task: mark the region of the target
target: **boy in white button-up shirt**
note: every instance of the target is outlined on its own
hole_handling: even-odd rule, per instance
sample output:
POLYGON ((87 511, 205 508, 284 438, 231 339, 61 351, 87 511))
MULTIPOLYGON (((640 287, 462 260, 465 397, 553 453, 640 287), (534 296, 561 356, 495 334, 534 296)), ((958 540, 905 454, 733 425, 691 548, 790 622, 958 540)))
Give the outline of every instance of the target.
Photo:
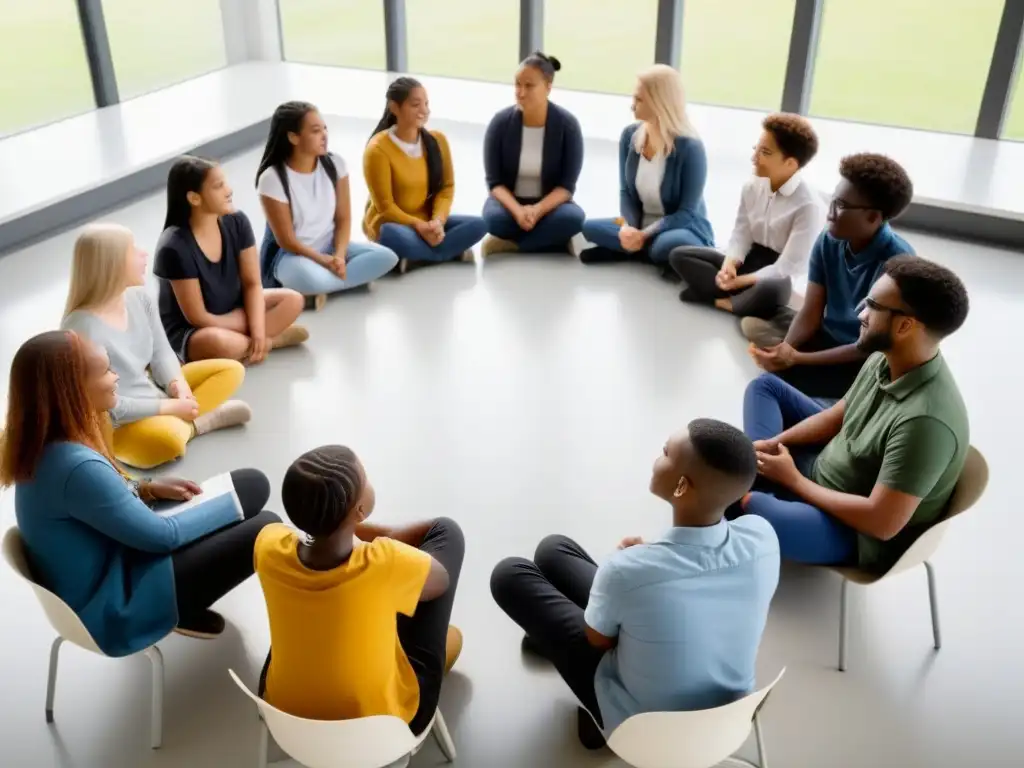
POLYGON ((792 278, 806 270, 810 252, 825 223, 826 213, 824 202, 815 189, 803 181, 800 171, 816 154, 819 140, 809 122, 803 116, 781 113, 768 116, 762 124, 763 131, 752 157, 754 176, 743 187, 735 225, 725 254, 710 248, 679 247, 670 254, 670 264, 686 284, 679 298, 687 302, 706 303, 741 316, 769 318, 788 303, 792 289, 792 278))

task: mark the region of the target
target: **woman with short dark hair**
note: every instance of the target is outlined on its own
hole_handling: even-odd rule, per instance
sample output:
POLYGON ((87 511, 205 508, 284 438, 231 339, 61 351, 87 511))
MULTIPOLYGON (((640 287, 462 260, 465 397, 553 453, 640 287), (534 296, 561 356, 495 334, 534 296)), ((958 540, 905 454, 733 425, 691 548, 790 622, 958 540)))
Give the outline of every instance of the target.
POLYGON ((482 256, 511 251, 533 252, 570 250, 571 239, 582 230, 585 214, 572 198, 582 168, 584 145, 579 122, 569 111, 551 102, 549 98, 555 75, 562 66, 557 59, 536 51, 524 60, 517 71, 515 82, 516 104, 500 111, 493 117, 486 131, 484 143, 484 161, 490 196, 482 209, 489 236, 481 248, 482 256))

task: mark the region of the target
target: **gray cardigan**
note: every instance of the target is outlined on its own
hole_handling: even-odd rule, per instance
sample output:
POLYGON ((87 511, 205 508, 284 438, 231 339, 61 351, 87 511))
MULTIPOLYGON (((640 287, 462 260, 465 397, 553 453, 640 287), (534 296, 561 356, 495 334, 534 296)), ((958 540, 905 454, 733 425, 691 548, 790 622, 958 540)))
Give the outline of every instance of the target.
POLYGON ((117 329, 87 310, 75 310, 62 321, 62 329, 75 331, 106 349, 112 370, 119 376, 117 402, 110 414, 115 426, 129 423, 158 414, 161 400, 167 398, 166 387, 182 375, 179 362, 168 341, 155 304, 143 287, 129 288, 125 293, 128 322, 125 332, 117 329))

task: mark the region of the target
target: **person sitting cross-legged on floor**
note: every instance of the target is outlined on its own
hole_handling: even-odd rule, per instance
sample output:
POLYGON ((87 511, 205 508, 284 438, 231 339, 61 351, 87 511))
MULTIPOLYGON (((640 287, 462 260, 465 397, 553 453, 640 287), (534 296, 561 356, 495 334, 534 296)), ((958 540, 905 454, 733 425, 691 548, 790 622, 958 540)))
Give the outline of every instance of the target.
POLYGON ((263 288, 259 256, 252 227, 247 216, 233 206, 233 193, 222 168, 210 160, 186 155, 174 162, 168 174, 166 220, 156 251, 154 274, 161 279, 159 301, 161 318, 170 343, 182 362, 227 358, 251 364, 260 364, 271 350, 302 344, 310 336, 304 327, 294 324, 304 305, 302 294, 288 288, 263 288))
POLYGON ((261 269, 264 287, 271 288, 283 286, 305 295, 307 307, 322 309, 327 295, 367 285, 389 273, 399 261, 394 252, 377 244, 351 241, 352 219, 349 176, 344 158, 328 150, 328 129, 323 117, 313 104, 292 100, 280 105, 272 115, 266 147, 258 168, 256 184, 267 225, 260 251, 261 269))
POLYGON ((399 272, 404 273, 409 267, 457 260, 473 262, 472 246, 485 237, 486 225, 481 217, 451 213, 455 190, 455 178, 451 151, 445 134, 425 128, 430 112, 427 92, 420 82, 410 77, 398 77, 387 88, 384 114, 374 130, 364 151, 363 168, 370 198, 363 219, 363 229, 368 238, 394 251, 399 259, 399 272))
POLYGON ((752 158, 754 175, 742 188, 735 225, 725 254, 710 248, 684 246, 672 250, 669 263, 685 284, 680 295, 681 301, 709 304, 738 316, 751 316, 770 319, 788 304, 792 291, 792 277, 805 272, 812 248, 825 224, 825 207, 817 190, 804 180, 801 171, 818 152, 818 138, 808 120, 796 114, 772 114, 762 122, 763 129, 752 158))
POLYGON ((619 140, 619 218, 589 219, 584 223, 583 236, 594 245, 578 255, 583 263, 590 264, 634 258, 646 259, 666 269, 670 252, 678 246, 711 246, 715 240, 703 197, 707 171, 707 160, 704 146, 688 117, 684 91, 679 72, 666 65, 656 65, 639 75, 631 106, 637 121, 624 129, 619 140))
POLYGON ((752 442, 737 428, 714 420, 700 418, 669 439, 654 464, 650 491, 673 507, 672 528, 660 539, 646 543, 636 537, 624 539, 616 552, 601 567, 575 542, 563 536, 549 536, 540 543, 532 560, 511 557, 498 563, 491 576, 491 592, 499 607, 525 631, 527 644, 553 663, 584 709, 579 712, 579 736, 587 748, 599 748, 604 742, 594 725, 607 735, 632 715, 649 711, 679 711, 718 707, 741 697, 754 688, 757 651, 779 575, 779 544, 769 524, 749 517, 733 522, 723 520, 723 512, 749 489, 757 470, 752 442))
POLYGON ((538 51, 525 58, 516 75, 515 86, 516 104, 500 111, 493 117, 486 131, 484 143, 484 165, 490 194, 483 208, 483 216, 489 235, 480 247, 482 256, 511 251, 532 252, 570 250, 571 240, 581 231, 585 217, 584 212, 572 199, 583 162, 584 144, 579 122, 568 110, 550 102, 549 98, 555 74, 561 67, 559 61, 538 51))
POLYGON ((967 412, 955 381, 939 350, 941 340, 961 327, 968 313, 968 296, 962 283, 950 270, 917 257, 905 256, 886 261, 884 275, 874 284, 860 314, 861 330, 857 346, 870 356, 847 395, 835 405, 826 409, 777 377, 766 373, 748 385, 744 401, 744 427, 758 451, 759 476, 752 491, 732 512, 763 517, 775 528, 784 558, 810 564, 853 564, 882 572, 894 563, 923 530, 942 516, 965 463, 970 440, 967 412))
POLYGON ((408 723, 413 733, 419 736, 433 720, 444 675, 450 670, 462 648, 462 632, 449 624, 464 556, 464 533, 452 519, 440 518, 412 525, 390 527, 365 522, 375 507, 375 492, 358 457, 347 447, 330 445, 314 449, 299 457, 287 471, 282 486, 282 499, 289 518, 302 533, 284 525, 268 526, 256 542, 254 560, 265 598, 270 626, 271 648, 259 683, 259 695, 276 707, 297 717, 322 720, 350 719, 378 715, 395 715, 408 723))
POLYGON ((828 213, 828 229, 819 236, 810 255, 809 280, 804 303, 796 314, 784 309, 772 321, 748 316, 741 321, 741 328, 751 343, 751 355, 760 368, 776 374, 808 396, 835 399, 842 397, 857 376, 866 355, 856 345, 860 327, 857 308, 881 273, 887 260, 900 254, 914 254, 913 247, 892 231, 888 222, 903 212, 912 199, 913 185, 903 168, 889 157, 873 154, 859 154, 846 157, 840 163, 841 180, 835 190, 828 213))
POLYGON ((251 420, 251 408, 243 401, 229 399, 243 383, 246 368, 235 359, 208 359, 181 365, 168 340, 154 301, 145 290, 146 253, 137 248, 131 231, 115 224, 92 224, 76 240, 70 285, 62 328, 78 332, 104 349, 119 380, 116 396, 110 415, 114 429, 112 438, 113 454, 122 463, 141 469, 149 469, 180 458, 193 438, 216 430, 241 425, 251 420))

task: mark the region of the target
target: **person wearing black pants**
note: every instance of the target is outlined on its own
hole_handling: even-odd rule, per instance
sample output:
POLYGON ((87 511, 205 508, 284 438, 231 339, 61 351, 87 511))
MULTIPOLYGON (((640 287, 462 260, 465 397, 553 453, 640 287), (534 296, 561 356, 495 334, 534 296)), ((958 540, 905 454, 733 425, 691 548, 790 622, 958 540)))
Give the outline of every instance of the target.
MULTIPOLYGON (((712 248, 686 246, 674 249, 669 256, 670 266, 686 285, 681 295, 684 301, 707 304, 728 300, 728 310, 740 317, 753 316, 767 319, 774 316, 780 308, 788 305, 792 292, 792 283, 789 277, 760 277, 752 286, 735 289, 724 289, 719 286, 719 275, 727 257, 722 253, 712 248)), ((736 275, 740 277, 752 275, 777 262, 779 253, 763 245, 754 242, 743 262, 736 266, 736 275)))
POLYGON ((243 469, 231 472, 231 477, 245 520, 206 536, 172 553, 176 604, 179 617, 177 633, 195 637, 212 637, 223 631, 224 621, 222 617, 209 609, 211 605, 254 574, 253 554, 256 538, 265 525, 281 521, 277 515, 264 509, 271 492, 269 479, 259 470, 243 469))
POLYGON ((762 124, 762 132, 751 159, 754 175, 743 185, 733 231, 724 254, 715 249, 687 246, 676 247, 669 255, 669 264, 685 284, 679 298, 685 302, 708 304, 741 317, 752 317, 769 320, 786 307, 791 298, 793 277, 806 271, 811 249, 825 222, 825 208, 819 193, 802 179, 801 169, 817 155, 818 139, 808 120, 800 115, 780 113, 767 116, 762 124))
POLYGON ((625 721, 640 713, 707 709, 734 701, 754 688, 756 654, 779 572, 778 539, 764 519, 723 520, 724 510, 748 492, 756 475, 756 455, 750 439, 734 426, 708 419, 696 419, 666 442, 653 468, 649 491, 673 507, 673 526, 663 537, 648 544, 638 537, 624 538, 615 553, 600 566, 575 542, 563 536, 548 536, 537 547, 533 560, 507 558, 494 567, 490 587, 497 605, 527 633, 523 644, 550 660, 580 702, 578 733, 583 746, 594 750, 625 721))
MULTIPOLYGON (((577 543, 565 536, 551 535, 542 540, 535 552, 533 561, 522 558, 507 558, 497 565, 491 576, 491 592, 499 607, 525 631, 531 645, 553 664, 599 729, 604 726, 596 696, 594 680, 598 665, 605 652, 589 644, 584 614, 598 567, 596 563, 577 543)), ((579 721, 580 740, 587 746, 601 746, 603 739, 582 716, 579 721)))
POLYGON ((283 525, 265 528, 256 544, 254 558, 267 604, 272 649, 263 668, 257 693, 275 707, 301 718, 332 720, 381 715, 399 716, 417 736, 430 725, 437 708, 442 682, 461 650, 462 632, 449 624, 464 557, 464 535, 456 522, 445 517, 405 526, 387 526, 365 522, 375 506, 375 492, 358 457, 348 447, 328 445, 307 452, 288 468, 281 494, 290 519, 305 536, 283 525))

